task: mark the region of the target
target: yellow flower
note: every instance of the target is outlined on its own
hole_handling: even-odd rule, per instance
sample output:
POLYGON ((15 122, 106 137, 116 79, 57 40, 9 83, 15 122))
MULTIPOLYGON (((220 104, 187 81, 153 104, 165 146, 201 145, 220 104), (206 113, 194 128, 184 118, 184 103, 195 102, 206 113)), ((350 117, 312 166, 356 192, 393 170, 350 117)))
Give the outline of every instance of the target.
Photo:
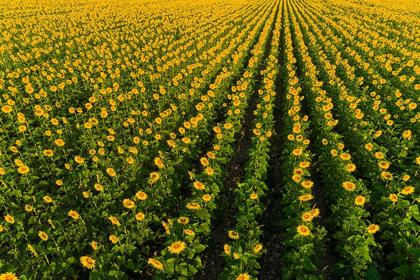
POLYGON ((8 105, 6 105, 2 107, 2 111, 5 113, 8 113, 12 112, 12 107, 8 105))
POLYGON ((180 241, 176 242, 175 242, 169 246, 168 245, 168 250, 172 253, 178 254, 185 249, 186 245, 184 242, 178 242, 180 241))
POLYGON ((414 192, 415 188, 411 186, 407 186, 407 187, 402 190, 401 189, 401 194, 405 195, 412 194, 414 192))
POLYGON ((148 263, 152 265, 154 267, 162 271, 163 271, 163 267, 162 263, 158 260, 157 259, 149 258, 148 261, 148 263))
POLYGON ((246 273, 242 273, 244 274, 240 274, 236 279, 237 280, 249 280, 250 278, 250 276, 246 273))
POLYGON ((302 226, 298 226, 297 228, 297 232, 302 236, 306 236, 310 235, 310 231, 308 227, 303 225, 302 226))
POLYGON ((374 224, 373 224, 369 226, 368 225, 367 230, 368 232, 373 234, 377 232, 380 228, 378 225, 374 224))
POLYGON ((143 200, 147 199, 147 194, 142 191, 140 191, 136 193, 136 197, 140 200, 145 201, 143 200))
POLYGON ((356 186, 354 183, 346 181, 347 182, 343 182, 342 186, 343 184, 343 186, 346 190, 351 192, 355 190, 356 186))
POLYGON ((115 244, 116 243, 119 241, 119 238, 114 235, 111 235, 109 238, 110 241, 115 244))
POLYGON ((79 214, 75 211, 72 210, 68 212, 68 216, 69 216, 76 220, 79 218, 79 214))
POLYGON ((95 260, 87 256, 82 256, 80 259, 80 261, 84 267, 88 268, 89 269, 93 269, 95 266, 95 260))
POLYGON ((93 241, 92 240, 91 245, 94 250, 97 250, 98 249, 98 245, 97 242, 93 241))
POLYGON ((146 216, 142 213, 137 213, 135 217, 138 221, 140 221, 144 219, 145 217, 146 216))
POLYGON ((301 201, 308 201, 313 199, 313 196, 310 194, 306 194, 299 197, 300 202, 301 201))
POLYGON ((203 190, 205 189, 205 185, 199 181, 197 181, 193 183, 194 188, 196 188, 198 190, 203 190))
POLYGON ((228 234, 230 238, 235 240, 239 239, 239 234, 237 232, 233 231, 228 231, 228 234))
POLYGON ((48 240, 48 236, 45 232, 41 231, 40 231, 38 235, 43 241, 47 241, 48 240))
POLYGON ((5 216, 5 221, 10 224, 14 224, 15 220, 12 216, 8 215, 5 216))
POLYGON ((0 275, 0 280, 18 280, 18 276, 17 278, 14 273, 5 273, 0 275))
POLYGON ((261 244, 257 244, 254 248, 253 250, 255 254, 256 253, 257 253, 261 251, 263 247, 261 244))
POLYGON ((231 252, 231 250, 229 245, 227 244, 225 244, 224 247, 224 251, 228 256, 231 252))
POLYGON ((184 224, 188 224, 189 220, 187 217, 181 217, 177 220, 178 222, 179 223, 184 224))
POLYGON ((32 245, 28 244, 27 243, 28 248, 35 257, 38 257, 38 255, 35 249, 32 245))
POLYGON ((191 210, 196 210, 201 208, 200 204, 196 203, 187 203, 187 208, 191 210))
POLYGON ((30 170, 30 168, 26 166, 22 166, 20 167, 19 167, 17 171, 19 172, 17 173, 24 174, 25 174, 29 172, 30 170))
POLYGON ((123 206, 129 209, 133 208, 135 205, 136 204, 132 201, 128 199, 124 199, 123 202, 123 206))
POLYGON ((106 171, 109 175, 109 176, 113 177, 116 176, 116 171, 115 173, 114 169, 110 168, 107 168, 106 171))
POLYGON ((304 181, 300 184, 305 188, 312 188, 313 184, 313 182, 311 181, 304 181))
POLYGON ((119 226, 121 225, 117 218, 113 217, 115 216, 111 216, 108 218, 112 223, 113 224, 119 226))
POLYGON ((211 195, 207 194, 206 194, 202 197, 203 199, 203 200, 207 202, 211 200, 211 195))
POLYGON ((366 198, 362 196, 357 196, 355 200, 355 204, 359 206, 363 206, 366 200, 366 198))
POLYGON ((302 217, 302 221, 308 222, 306 221, 312 221, 312 220, 314 217, 311 213, 307 212, 303 214, 302 217))
POLYGON ((394 203, 396 203, 398 199, 397 195, 393 194, 390 194, 389 196, 390 200, 394 203))
POLYGON ((184 232, 186 235, 193 236, 195 235, 195 232, 191 230, 185 229, 184 232))
POLYGON ((150 175, 150 183, 153 183, 157 181, 160 177, 159 173, 155 172, 152 172, 150 175))

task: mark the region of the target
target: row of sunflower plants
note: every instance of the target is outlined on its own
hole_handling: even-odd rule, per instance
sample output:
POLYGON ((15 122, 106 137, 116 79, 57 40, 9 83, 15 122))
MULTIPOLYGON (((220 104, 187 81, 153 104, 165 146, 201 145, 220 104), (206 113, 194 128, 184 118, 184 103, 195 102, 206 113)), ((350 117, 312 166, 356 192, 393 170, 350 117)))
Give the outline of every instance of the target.
MULTIPOLYGON (((265 69, 260 71, 258 79, 262 80, 261 83, 261 88, 255 88, 258 92, 258 97, 256 109, 253 113, 255 117, 253 122, 254 126, 251 139, 252 144, 247 153, 250 157, 246 163, 243 180, 233 192, 235 196, 235 200, 233 206, 239 210, 235 215, 236 223, 227 233, 231 241, 224 245, 225 268, 219 278, 224 279, 238 279, 245 280, 256 276, 260 267, 258 260, 262 253, 263 248, 259 241, 262 230, 259 222, 264 206, 260 201, 267 191, 267 187, 265 183, 267 172, 271 144, 269 140, 273 133, 274 125, 274 100, 276 96, 275 87, 275 83, 278 72, 278 57, 281 23, 281 17, 282 3, 279 4, 276 14, 274 30, 270 44, 270 50, 262 65, 266 65, 265 69)), ((264 54, 263 44, 256 52, 259 56, 264 54)), ((269 34, 262 35, 269 37, 269 34)))
POLYGON ((298 47, 296 54, 301 74, 305 72, 302 82, 303 91, 308 100, 306 105, 313 122, 312 128, 316 134, 315 145, 319 153, 318 160, 323 183, 326 189, 327 202, 332 213, 328 220, 333 237, 338 241, 336 250, 341 258, 336 265, 336 272, 340 275, 351 275, 351 277, 364 277, 366 273, 377 270, 372 266, 372 246, 377 246, 373 234, 380 229, 377 225, 368 223, 369 212, 364 207, 365 203, 369 198, 370 193, 361 181, 356 179, 352 173, 357 168, 351 160, 351 156, 348 152, 344 152, 344 145, 341 140, 342 136, 332 130, 338 123, 331 112, 333 105, 322 86, 323 82, 318 80, 316 66, 312 63, 312 59, 307 50, 300 27, 301 18, 296 10, 296 2, 287 2, 290 7, 290 14, 295 43, 298 47))
POLYGON ((320 211, 313 202, 312 186, 314 186, 309 169, 312 161, 312 156, 309 150, 310 141, 308 135, 308 131, 310 124, 308 117, 303 115, 301 101, 303 97, 296 67, 296 60, 293 49, 293 42, 289 17, 285 17, 284 22, 284 49, 282 55, 286 59, 282 68, 282 74, 284 89, 284 95, 282 99, 282 117, 284 118, 283 137, 281 146, 283 151, 281 155, 283 184, 281 203, 283 207, 283 219, 280 225, 285 229, 284 242, 287 252, 283 258, 285 265, 282 276, 286 279, 310 277, 315 277, 319 271, 322 242, 326 234, 325 228, 313 224, 314 219, 319 217, 320 211))
MULTIPOLYGON (((249 100, 254 91, 254 77, 258 72, 258 67, 261 63, 263 53, 257 51, 265 48, 267 43, 267 37, 271 30, 273 19, 278 2, 271 2, 267 15, 259 19, 260 24, 265 23, 262 31, 259 36, 258 41, 251 52, 253 56, 248 60, 248 66, 241 76, 231 88, 229 109, 223 122, 214 127, 215 136, 212 150, 206 153, 206 157, 202 157, 200 161, 204 168, 198 175, 190 171, 191 187, 191 194, 185 196, 181 205, 185 207, 180 210, 177 217, 170 219, 171 222, 166 225, 166 240, 163 244, 167 247, 160 252, 161 258, 150 258, 149 263, 157 269, 154 275, 156 279, 163 279, 167 277, 175 277, 182 279, 195 274, 201 269, 201 260, 199 254, 205 249, 211 226, 211 214, 216 207, 217 197, 226 177, 225 167, 234 153, 234 144, 243 125, 242 121, 245 115, 249 100)), ((238 63, 236 71, 242 69, 238 63)))

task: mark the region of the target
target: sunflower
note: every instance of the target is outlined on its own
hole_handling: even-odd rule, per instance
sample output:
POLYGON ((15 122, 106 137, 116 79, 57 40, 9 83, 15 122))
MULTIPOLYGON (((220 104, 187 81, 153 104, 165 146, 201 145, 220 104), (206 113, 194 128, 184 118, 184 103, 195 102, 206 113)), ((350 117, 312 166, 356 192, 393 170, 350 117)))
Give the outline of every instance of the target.
POLYGON ((362 196, 357 196, 355 200, 355 204, 359 206, 363 206, 366 201, 366 198, 362 196))
POLYGON ((254 193, 253 192, 250 196, 250 199, 254 200, 258 198, 258 194, 254 193))
POLYGON ((263 247, 261 244, 257 244, 254 248, 253 250, 255 254, 256 253, 257 253, 261 251, 263 247))
POLYGON ((18 280, 18 276, 17 278, 14 273, 5 273, 0 275, 0 280, 18 280))
POLYGON ((250 276, 246 273, 242 273, 244 274, 240 274, 236 279, 237 280, 249 280, 250 278, 250 276))
POLYGON ((196 210, 201 208, 200 204, 198 203, 192 202, 194 203, 187 203, 187 206, 186 207, 191 210, 196 210))
POLYGON ((415 188, 411 186, 407 186, 407 187, 402 190, 401 189, 401 194, 405 195, 412 194, 414 192, 415 188))
POLYGON ((384 171, 382 172, 381 173, 381 177, 386 180, 391 181, 393 180, 393 176, 392 173, 384 171))
POLYGON ((310 194, 304 194, 306 195, 299 196, 299 200, 302 201, 308 201, 313 199, 313 196, 310 194))
POLYGON ((119 241, 119 238, 114 235, 110 235, 109 238, 110 241, 115 244, 116 243, 119 241))
POLYGON ((2 107, 2 111, 5 113, 11 113, 13 109, 12 108, 11 106, 7 105, 6 105, 2 107))
POLYGON ((312 181, 304 181, 300 184, 305 188, 312 188, 314 184, 312 181))
POLYGON ((48 236, 45 232, 41 231, 40 231, 38 235, 43 241, 47 241, 48 240, 48 236))
POLYGON ((155 268, 160 270, 163 271, 163 265, 159 260, 151 258, 148 259, 148 264, 150 264, 155 268))
POLYGON ((231 250, 229 245, 227 244, 225 244, 224 247, 224 251, 228 256, 231 252, 231 250))
POLYGON ((298 226, 297 228, 297 232, 302 236, 306 236, 310 235, 310 231, 308 227, 303 225, 302 226, 298 226))
POLYGON ((147 194, 145 192, 141 191, 140 191, 136 193, 136 196, 138 199, 143 201, 147 199, 147 194))
POLYGON ((211 200, 211 195, 207 194, 206 194, 202 197, 203 199, 203 200, 207 202, 211 200))
POLYGON ((107 168, 106 171, 109 175, 109 176, 113 177, 116 176, 116 171, 115 173, 114 169, 110 168, 107 168))
POLYGON ((234 231, 228 231, 228 236, 232 239, 236 240, 240 238, 238 237, 240 237, 238 233, 234 231))
POLYGON ((152 183, 157 182, 155 181, 159 180, 160 176, 159 173, 155 172, 152 172, 150 175, 150 181, 148 182, 152 183))
POLYGON ((355 190, 356 186, 354 183, 347 181, 345 182, 343 182, 342 186, 343 184, 343 186, 346 190, 351 192, 355 190))
POLYGON ((393 203, 396 203, 398 199, 397 195, 393 194, 391 194, 390 193, 389 198, 393 203))
POLYGON ((5 221, 10 224, 14 224, 15 220, 12 216, 8 215, 5 216, 5 221))
POLYGON ((123 202, 123 206, 129 209, 133 208, 135 205, 136 204, 132 201, 128 199, 124 199, 123 202))
POLYGON ((98 245, 97 242, 93 241, 90 243, 90 244, 93 249, 96 250, 98 249, 98 245))
POLYGON ((308 212, 307 212, 303 214, 302 217, 302 221, 309 222, 307 221, 312 221, 314 217, 313 215, 312 217, 312 214, 308 212))
POLYGON ((367 231, 372 234, 376 233, 380 228, 378 225, 374 224, 371 225, 367 227, 367 231))
POLYGON ((314 209, 308 212, 314 217, 318 217, 320 213, 320 210, 317 208, 314 209))
POLYGON ((60 147, 64 145, 66 143, 61 139, 57 139, 56 141, 55 139, 55 143, 57 146, 61 146, 60 147))
POLYGON ((189 220, 187 217, 181 217, 177 220, 178 222, 179 223, 184 224, 188 224, 189 220))
POLYGON ((22 166, 20 167, 19 167, 17 171, 19 172, 17 173, 24 174, 25 174, 29 172, 30 170, 30 168, 26 166, 22 166))
POLYGON ((69 216, 76 220, 79 218, 79 214, 75 211, 72 210, 68 212, 68 216, 69 216))
POLYGON ((142 213, 137 213, 135 216, 135 218, 139 221, 143 220, 145 217, 146 216, 142 213))
POLYGON ((195 236, 195 232, 191 230, 185 229, 184 232, 186 235, 191 236, 195 236))
POLYGON ((212 175, 214 174, 214 171, 211 167, 207 167, 205 170, 206 174, 211 176, 212 175))
POLYGON ((44 196, 43 199, 46 203, 51 203, 54 201, 48 196, 44 196))
POLYGON ((95 266, 95 260, 87 256, 82 256, 80 259, 80 261, 84 267, 88 268, 89 269, 93 269, 95 266))
POLYGON ((28 244, 27 243, 28 248, 35 257, 38 257, 38 255, 36 251, 32 245, 28 244))
POLYGON ((194 188, 196 188, 198 190, 203 190, 205 189, 205 185, 199 181, 197 181, 193 183, 194 188))
POLYGON ((385 162, 386 161, 382 161, 378 163, 378 165, 381 169, 385 169, 385 170, 389 168, 389 163, 385 162))
POLYGON ((156 157, 154 160, 154 162, 159 169, 165 168, 164 167, 164 165, 159 157, 156 157))
POLYGON ((113 224, 119 226, 121 225, 117 218, 113 217, 115 216, 111 216, 108 218, 112 223, 113 224))
POLYGON ((185 249, 186 245, 184 242, 176 241, 178 242, 175 242, 169 246, 168 245, 168 249, 171 253, 178 254, 185 249))

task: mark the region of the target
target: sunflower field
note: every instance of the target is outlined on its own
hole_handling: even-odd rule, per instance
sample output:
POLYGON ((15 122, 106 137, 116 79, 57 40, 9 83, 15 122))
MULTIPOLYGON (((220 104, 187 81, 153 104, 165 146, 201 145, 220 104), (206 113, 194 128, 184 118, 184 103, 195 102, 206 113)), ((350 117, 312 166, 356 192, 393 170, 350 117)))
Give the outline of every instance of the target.
POLYGON ((420 5, 416 0, 80 0, 8 0, 0 3, 0 280, 31 279, 235 279, 420 279, 420 5))

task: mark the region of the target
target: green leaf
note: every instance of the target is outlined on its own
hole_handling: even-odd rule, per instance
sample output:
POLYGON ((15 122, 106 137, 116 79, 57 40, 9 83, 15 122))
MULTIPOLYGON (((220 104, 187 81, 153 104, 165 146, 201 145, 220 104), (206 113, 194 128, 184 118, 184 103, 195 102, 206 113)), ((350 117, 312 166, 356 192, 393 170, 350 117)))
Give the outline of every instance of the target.
POLYGON ((412 273, 412 271, 411 266, 407 265, 402 265, 394 269, 394 271, 401 275, 405 277, 409 277, 412 273))

